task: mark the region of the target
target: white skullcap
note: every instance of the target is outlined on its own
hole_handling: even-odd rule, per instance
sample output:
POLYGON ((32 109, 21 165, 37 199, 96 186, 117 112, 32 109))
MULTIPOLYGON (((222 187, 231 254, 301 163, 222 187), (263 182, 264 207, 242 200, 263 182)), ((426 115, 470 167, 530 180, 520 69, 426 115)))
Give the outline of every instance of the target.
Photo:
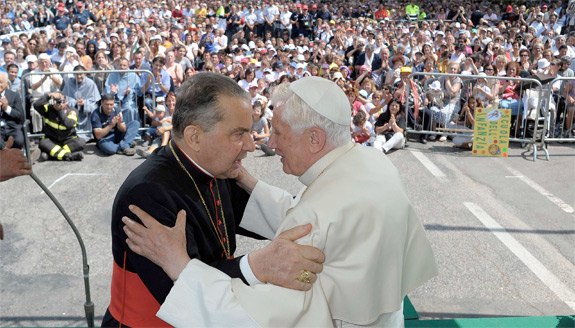
POLYGON ((348 98, 340 87, 333 82, 323 78, 311 76, 302 78, 290 84, 290 89, 296 94, 317 113, 335 123, 342 125, 349 125, 350 121, 351 112, 348 98))

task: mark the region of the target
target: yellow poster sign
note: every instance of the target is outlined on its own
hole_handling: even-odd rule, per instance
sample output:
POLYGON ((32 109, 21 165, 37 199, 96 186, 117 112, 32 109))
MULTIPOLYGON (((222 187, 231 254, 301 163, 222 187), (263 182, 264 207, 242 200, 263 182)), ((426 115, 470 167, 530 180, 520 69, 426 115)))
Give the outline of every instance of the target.
POLYGON ((508 156, 509 137, 511 122, 511 109, 487 108, 477 108, 475 111, 474 134, 473 148, 472 151, 473 155, 481 156, 504 157, 508 156))

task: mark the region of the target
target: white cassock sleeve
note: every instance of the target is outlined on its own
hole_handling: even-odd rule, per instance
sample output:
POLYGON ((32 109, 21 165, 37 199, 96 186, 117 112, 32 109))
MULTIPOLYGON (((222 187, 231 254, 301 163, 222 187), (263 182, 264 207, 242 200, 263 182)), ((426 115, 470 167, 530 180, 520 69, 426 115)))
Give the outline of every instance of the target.
POLYGON ((230 277, 218 270, 194 258, 187 265, 178 278, 165 301, 156 315, 166 322, 175 327, 260 327, 241 306, 231 289, 230 277))
POLYGON ((290 193, 282 189, 270 185, 260 180, 257 183, 252 192, 244 212, 240 227, 257 234, 270 240, 274 238, 277 230, 285 217, 287 210, 297 202, 290 193))

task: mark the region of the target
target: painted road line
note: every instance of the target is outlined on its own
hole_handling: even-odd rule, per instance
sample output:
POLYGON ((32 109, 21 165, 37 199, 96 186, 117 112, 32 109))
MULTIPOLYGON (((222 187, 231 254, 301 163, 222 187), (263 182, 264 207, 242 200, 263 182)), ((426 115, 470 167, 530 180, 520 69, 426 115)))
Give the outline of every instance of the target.
POLYGON ((477 204, 469 202, 464 202, 464 204, 470 212, 471 212, 510 250, 553 292, 572 309, 575 310, 575 293, 564 284, 525 248, 488 214, 477 204))
MULTIPOLYGON (((63 176, 57 179, 49 186, 46 188, 50 189, 55 185, 65 179, 70 176, 101 176, 106 175, 108 174, 98 173, 68 173, 63 176)), ((42 191, 41 194, 44 194, 44 191, 42 191)))
POLYGON ((523 176, 522 174, 516 170, 510 167, 506 167, 511 173, 517 176, 522 176, 522 181, 542 195, 549 199, 549 200, 555 204, 560 208, 567 213, 571 214, 575 213, 575 210, 569 205, 554 195, 532 180, 527 177, 523 176))
POLYGON ((435 177, 440 178, 444 178, 446 177, 444 173, 432 162, 426 157, 423 153, 411 150, 410 151, 414 157, 420 161, 426 169, 432 173, 435 177))

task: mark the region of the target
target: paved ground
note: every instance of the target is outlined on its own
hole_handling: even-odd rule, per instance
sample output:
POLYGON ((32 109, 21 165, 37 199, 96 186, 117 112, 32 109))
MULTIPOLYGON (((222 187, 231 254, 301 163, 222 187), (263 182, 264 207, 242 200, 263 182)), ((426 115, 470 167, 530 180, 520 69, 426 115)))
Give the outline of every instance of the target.
MULTIPOLYGON (((529 152, 518 147, 511 147, 509 158, 475 158, 470 152, 453 149, 450 143, 430 142, 427 146, 411 142, 408 148, 389 155, 400 171, 410 197, 426 227, 440 267, 440 275, 409 295, 422 318, 444 318, 573 314, 575 310, 575 213, 575 148, 571 145, 558 145, 551 147, 551 161, 545 161, 541 152, 538 161, 533 163, 529 152)), ((5 240, 0 243, 0 326, 86 326, 83 314, 84 290, 79 246, 70 229, 56 208, 30 177, 21 177, 0 184, 0 218, 5 230, 5 240)), ((112 265, 109 224, 112 202, 116 192, 128 173, 143 161, 137 157, 130 158, 123 156, 101 157, 91 144, 82 163, 45 162, 34 165, 34 171, 58 198, 80 230, 88 251, 92 297, 99 323, 109 301, 109 289, 112 265)), ((296 193, 300 186, 296 178, 283 175, 278 157, 262 157, 260 152, 249 155, 244 164, 258 177, 296 193)), ((241 254, 260 246, 261 242, 243 238, 237 253, 241 254)), ((394 192, 382 185, 381 196, 384 201, 386 192, 394 192)))

